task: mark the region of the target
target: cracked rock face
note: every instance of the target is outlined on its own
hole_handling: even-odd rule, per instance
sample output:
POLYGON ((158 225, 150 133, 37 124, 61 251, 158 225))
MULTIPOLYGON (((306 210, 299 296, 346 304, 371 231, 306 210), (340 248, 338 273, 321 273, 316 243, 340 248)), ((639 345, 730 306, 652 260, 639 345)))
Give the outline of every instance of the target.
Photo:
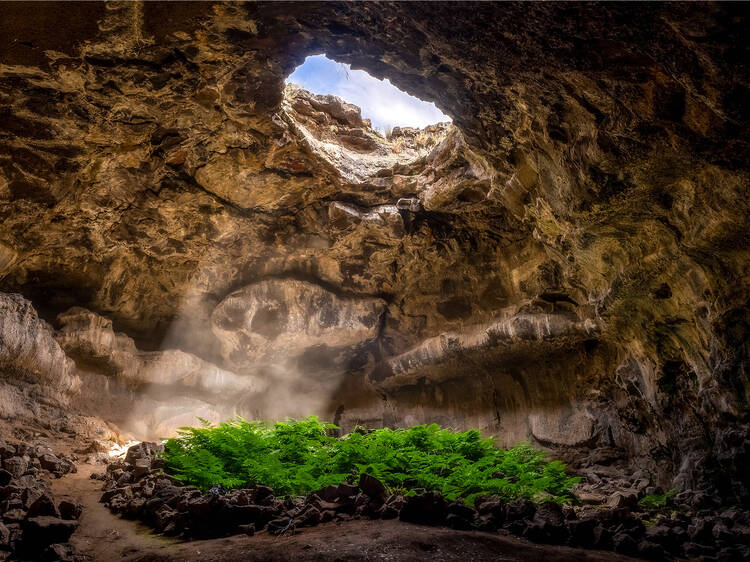
MULTIPOLYGON (((119 396, 159 414, 152 427, 202 410, 260 416, 317 413, 343 424, 395 425, 437 421, 456 427, 478 427, 508 443, 527 437, 574 459, 601 449, 647 471, 662 485, 717 486, 722 494, 748 501, 750 486, 738 460, 748 456, 749 225, 747 15, 741 4, 652 4, 634 9, 626 4, 262 3, 126 3, 67 8, 65 26, 57 25, 47 5, 8 5, 0 32, 0 291, 20 293, 59 331, 55 336, 83 374, 81 395, 119 396), (316 96, 282 82, 306 56, 319 53, 352 64, 438 105, 454 122, 420 130, 399 130, 387 139, 374 132, 356 107, 330 96, 316 96), (166 400, 180 386, 181 403, 166 400)), ((40 380, 60 382, 59 392, 75 391, 66 374, 40 360, 40 380)), ((5 366, 5 379, 21 376, 5 366)), ((29 331, 39 321, 27 313, 29 331)))

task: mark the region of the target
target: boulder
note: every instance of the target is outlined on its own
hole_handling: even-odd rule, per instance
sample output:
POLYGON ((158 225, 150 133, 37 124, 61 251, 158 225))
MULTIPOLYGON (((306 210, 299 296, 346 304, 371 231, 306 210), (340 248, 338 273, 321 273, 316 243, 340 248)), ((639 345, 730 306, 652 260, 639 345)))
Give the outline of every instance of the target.
POLYGON ((405 503, 400 512, 399 517, 401 521, 430 525, 442 525, 445 521, 448 513, 447 508, 447 503, 441 495, 431 492, 423 492, 422 494, 405 497, 405 503))
POLYGON ((16 523, 22 521, 26 518, 26 510, 17 507, 13 507, 13 508, 6 510, 2 515, 3 520, 7 523, 16 523))
POLYGON ((316 492, 316 495, 322 500, 328 502, 334 502, 338 499, 339 495, 339 490, 338 486, 329 486, 316 492))
POLYGON ((67 520, 75 520, 79 519, 82 513, 83 509, 83 505, 77 502, 66 500, 62 500, 59 504, 58 508, 61 518, 67 520))
POLYGON ((5 547, 9 545, 11 535, 10 531, 6 525, 0 522, 0 547, 5 547))
POLYGON ((51 516, 40 516, 38 517, 31 517, 25 520, 22 525, 23 535, 23 543, 29 547, 34 544, 34 550, 41 550, 50 544, 67 542, 78 526, 78 522, 74 521, 66 520, 51 516))
POLYGON ((632 509, 638 506, 638 497, 636 493, 615 492, 607 502, 607 506, 614 509, 621 508, 627 508, 632 509))
POLYGON ((133 497, 133 492, 131 487, 119 487, 104 492, 100 498, 99 503, 105 503, 110 502, 114 498, 121 495, 129 499, 133 497))
POLYGON ((545 523, 545 524, 558 526, 562 525, 565 519, 562 508, 559 504, 552 502, 543 502, 537 506, 534 516, 534 520, 545 523))
POLYGON ((12 475, 13 478, 20 478, 26 471, 28 467, 28 461, 22 457, 18 456, 14 456, 3 460, 3 468, 12 475))
POLYGON ((71 463, 67 460, 61 459, 50 453, 44 453, 39 459, 41 468, 53 474, 58 478, 72 471, 73 468, 71 463))
POLYGON ((505 510, 505 517, 506 521, 512 521, 524 519, 531 519, 534 515, 536 508, 532 502, 525 498, 519 498, 507 504, 505 510))
POLYGON ((0 459, 4 459, 12 457, 16 455, 16 449, 13 445, 0 441, 0 459))
POLYGON ((268 500, 273 498, 273 491, 269 486, 258 485, 253 488, 253 502, 257 504, 263 504, 268 500))
POLYGON ((59 518, 60 517, 60 513, 55 503, 54 499, 50 493, 44 493, 36 498, 30 505, 28 509, 28 517, 45 516, 51 516, 59 518))
POLYGON ((638 554, 638 544, 634 538, 629 534, 624 532, 620 532, 613 537, 612 542, 616 553, 631 556, 638 554))
POLYGON ((136 459, 149 459, 157 452, 163 450, 163 446, 157 444, 152 442, 142 442, 128 448, 125 459, 125 463, 131 466, 136 466, 136 459))
POLYGON ((570 544, 573 546, 577 546, 587 548, 593 547, 595 543, 595 529, 599 523, 596 519, 591 518, 587 519, 566 521, 566 525, 570 538, 570 544))
POLYGON ((372 499, 383 503, 387 497, 387 491, 385 485, 376 478, 368 474, 364 473, 360 475, 359 484, 359 488, 372 499))
POLYGON ((295 518, 295 526, 315 526, 321 522, 321 511, 317 508, 313 506, 308 506, 303 512, 295 518))
POLYGON ((345 498, 356 495, 359 491, 359 487, 356 485, 345 483, 343 483, 338 486, 338 498, 345 498))
POLYGON ((151 469, 151 462, 150 458, 140 458, 135 460, 134 466, 133 477, 136 481, 137 480, 148 474, 151 469))
POLYGON ((278 536, 283 534, 290 530, 294 530, 294 520, 289 518, 281 518, 272 520, 268 524, 268 531, 270 534, 278 536))

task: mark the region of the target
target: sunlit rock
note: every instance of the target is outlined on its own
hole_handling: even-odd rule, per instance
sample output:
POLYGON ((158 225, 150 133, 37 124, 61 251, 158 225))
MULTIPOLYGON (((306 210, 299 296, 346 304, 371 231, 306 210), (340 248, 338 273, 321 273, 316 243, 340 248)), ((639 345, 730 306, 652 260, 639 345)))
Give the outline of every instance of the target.
POLYGON ((39 318, 36 311, 30 302, 19 295, 0 293, 0 382, 11 382, 18 379, 26 383, 40 387, 53 396, 64 401, 79 390, 81 383, 74 370, 74 364, 65 354, 54 338, 54 331, 45 321, 39 318))
POLYGON ((264 362, 274 362, 299 356, 308 351, 329 350, 333 362, 338 353, 357 346, 377 337, 385 304, 381 299, 339 296, 315 284, 291 279, 271 279, 245 287, 229 295, 217 306, 212 315, 213 330, 221 344, 223 358, 230 364, 244 371, 264 362))

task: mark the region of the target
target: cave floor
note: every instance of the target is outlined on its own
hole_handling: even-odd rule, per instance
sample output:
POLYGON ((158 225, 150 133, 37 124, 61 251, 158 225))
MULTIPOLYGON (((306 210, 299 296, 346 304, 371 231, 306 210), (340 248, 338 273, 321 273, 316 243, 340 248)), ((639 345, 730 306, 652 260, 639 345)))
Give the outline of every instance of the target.
POLYGON ((156 535, 146 526, 114 515, 98 501, 101 494, 101 482, 89 478, 92 473, 100 471, 100 467, 79 463, 78 471, 53 482, 53 490, 57 499, 73 499, 85 505, 80 527, 70 540, 79 554, 88 559, 99 561, 117 560, 138 561, 184 561, 253 560, 276 561, 303 560, 382 560, 405 561, 429 560, 436 561, 478 561, 482 560, 505 561, 623 561, 632 559, 611 553, 533 544, 514 537, 497 534, 461 531, 402 523, 396 520, 381 521, 359 520, 343 523, 332 523, 304 529, 293 535, 276 537, 263 532, 252 537, 242 536, 188 542, 156 535))

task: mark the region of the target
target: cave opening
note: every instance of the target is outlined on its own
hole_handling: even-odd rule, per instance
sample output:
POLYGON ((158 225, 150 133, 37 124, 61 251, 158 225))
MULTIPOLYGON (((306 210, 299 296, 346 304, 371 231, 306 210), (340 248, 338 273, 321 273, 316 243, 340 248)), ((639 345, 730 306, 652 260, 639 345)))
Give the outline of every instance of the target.
POLYGON ((383 80, 374 77, 364 70, 354 69, 348 64, 336 61, 324 54, 307 56, 304 63, 296 68, 286 79, 286 84, 294 84, 318 95, 334 95, 360 108, 364 119, 369 120, 372 128, 384 135, 389 136, 394 127, 407 127, 420 129, 440 123, 451 122, 451 118, 440 110, 433 102, 427 102, 396 87, 387 78, 383 80))

